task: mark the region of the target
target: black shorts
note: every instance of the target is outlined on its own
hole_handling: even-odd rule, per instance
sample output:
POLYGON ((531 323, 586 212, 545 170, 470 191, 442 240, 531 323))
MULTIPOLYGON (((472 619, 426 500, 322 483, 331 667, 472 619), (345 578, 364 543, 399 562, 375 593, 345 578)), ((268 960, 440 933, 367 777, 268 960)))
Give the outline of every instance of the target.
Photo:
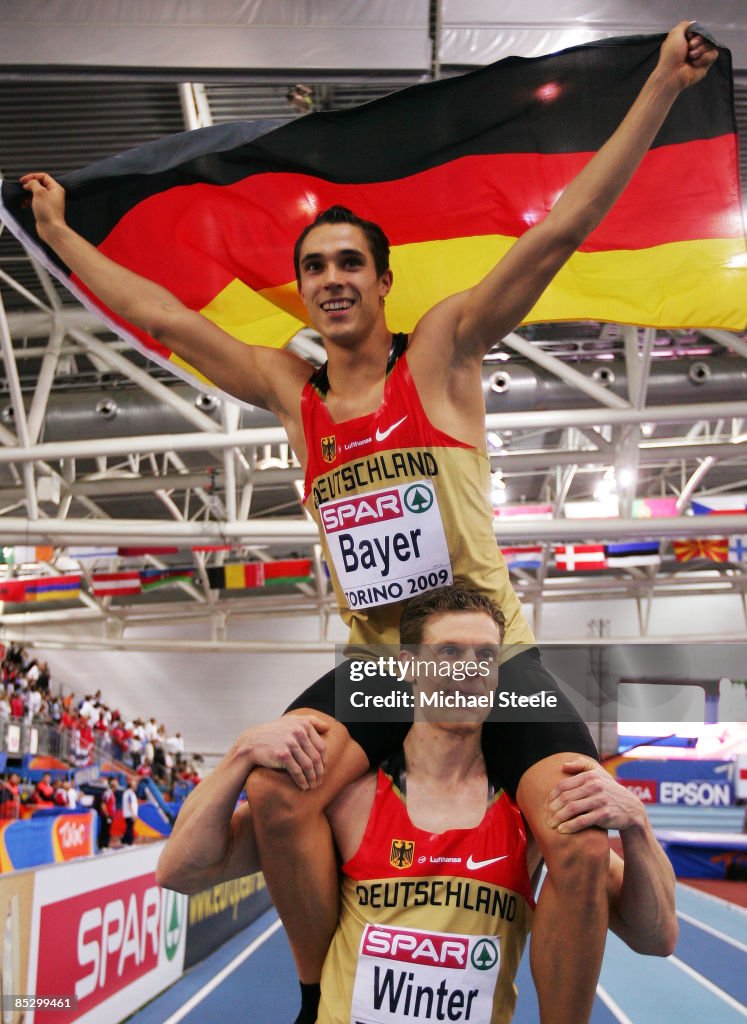
MULTIPOLYGON (((483 726, 483 749, 489 776, 500 780, 505 790, 514 798, 521 778, 525 771, 540 760, 557 753, 570 752, 587 755, 598 760, 599 756, 588 728, 558 687, 554 678, 543 665, 537 647, 531 647, 507 661, 500 669, 500 691, 530 694, 548 691, 557 695, 558 707, 551 717, 486 721, 483 726)), ((371 766, 377 766, 402 744, 411 724, 401 710, 388 721, 372 721, 368 718, 357 721, 343 721, 351 736, 364 750, 371 766)), ((322 676, 290 704, 286 711, 310 708, 338 718, 336 703, 337 686, 348 662, 322 676)), ((367 679, 364 684, 367 691, 376 688, 377 679, 367 679)), ((384 687, 391 690, 391 680, 380 681, 384 687)))

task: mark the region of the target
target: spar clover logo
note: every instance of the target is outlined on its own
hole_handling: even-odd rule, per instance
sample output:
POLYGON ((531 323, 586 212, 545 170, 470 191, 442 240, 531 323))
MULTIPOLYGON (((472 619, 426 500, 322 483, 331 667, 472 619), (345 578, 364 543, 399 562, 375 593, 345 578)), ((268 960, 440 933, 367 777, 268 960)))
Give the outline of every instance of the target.
POLYGON ((472 950, 470 959, 473 966, 478 970, 484 971, 489 970, 497 964, 499 957, 499 952, 497 944, 489 939, 484 938, 476 942, 472 950))
POLYGON ((405 507, 411 512, 416 513, 423 513, 429 510, 433 503, 434 499, 433 493, 430 488, 423 484, 414 484, 407 489, 404 494, 403 499, 405 507))
POLYGON ((164 890, 163 934, 164 948, 166 956, 169 961, 173 960, 178 950, 186 918, 186 912, 187 898, 183 895, 170 890, 164 890))

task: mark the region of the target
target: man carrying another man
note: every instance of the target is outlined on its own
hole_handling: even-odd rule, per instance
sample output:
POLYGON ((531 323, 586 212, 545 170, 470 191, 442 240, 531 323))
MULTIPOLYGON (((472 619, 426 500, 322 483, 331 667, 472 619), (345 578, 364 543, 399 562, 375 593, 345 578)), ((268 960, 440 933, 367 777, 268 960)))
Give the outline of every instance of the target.
MULTIPOLYGON (((401 629, 407 655, 414 698, 414 721, 402 745, 381 767, 348 785, 327 812, 342 861, 341 916, 323 969, 318 1024, 347 1024, 354 1019, 386 1024, 403 1019, 431 1019, 436 1011, 448 1011, 448 1019, 508 1024, 516 1001, 514 979, 531 921, 540 853, 515 804, 489 774, 481 749, 482 724, 497 680, 500 648, 505 624, 502 613, 488 597, 459 583, 415 598, 403 610, 401 629), (429 699, 435 693, 462 694, 470 710, 436 710, 429 699)), ((620 829, 625 860, 610 852, 606 885, 611 927, 637 952, 668 956, 677 938, 672 867, 654 837, 642 803, 591 759, 578 757, 564 765, 566 779, 545 800, 548 825, 563 835, 591 827, 620 829)), ((157 877, 161 885, 188 892, 260 868, 249 804, 234 809, 246 774, 276 758, 278 737, 272 723, 245 731, 213 774, 189 796, 159 862, 157 877)), ((310 718, 311 734, 300 733, 302 747, 310 734, 315 753, 297 753, 289 770, 295 777, 315 778, 311 762, 322 755, 315 721, 310 718)))

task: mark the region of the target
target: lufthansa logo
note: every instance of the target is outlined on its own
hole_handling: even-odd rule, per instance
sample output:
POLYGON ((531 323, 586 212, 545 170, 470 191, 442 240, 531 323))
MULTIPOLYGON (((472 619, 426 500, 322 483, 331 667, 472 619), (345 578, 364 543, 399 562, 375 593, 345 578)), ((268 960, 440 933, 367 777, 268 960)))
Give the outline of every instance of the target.
POLYGON ((429 510, 433 503, 434 498, 431 489, 421 484, 414 484, 407 489, 403 495, 403 499, 405 506, 410 512, 417 513, 423 513, 429 510))

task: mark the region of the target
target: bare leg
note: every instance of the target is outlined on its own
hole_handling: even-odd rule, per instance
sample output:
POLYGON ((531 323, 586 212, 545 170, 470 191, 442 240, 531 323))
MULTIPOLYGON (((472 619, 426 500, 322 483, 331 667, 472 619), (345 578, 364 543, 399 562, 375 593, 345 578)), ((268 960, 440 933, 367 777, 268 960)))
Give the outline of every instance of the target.
POLYGON ((563 762, 577 759, 578 754, 554 754, 537 763, 523 774, 517 793, 518 803, 539 845, 548 869, 542 888, 533 924, 530 957, 531 969, 537 991, 542 1024, 587 1024, 590 1017, 604 949, 608 922, 607 881, 609 858, 609 847, 606 831, 591 829, 571 835, 563 835, 547 826, 545 803, 548 794, 565 776, 561 769, 563 762))
POLYGON ((328 722, 330 727, 324 737, 327 748, 327 766, 321 785, 312 791, 302 791, 284 774, 265 769, 252 771, 247 784, 247 790, 262 867, 269 890, 286 930, 300 980, 304 983, 318 982, 326 953, 337 923, 339 911, 339 885, 337 864, 333 840, 325 809, 344 787, 368 770, 368 761, 361 747, 351 739, 344 726, 316 710, 294 710, 293 714, 311 714, 328 722))

